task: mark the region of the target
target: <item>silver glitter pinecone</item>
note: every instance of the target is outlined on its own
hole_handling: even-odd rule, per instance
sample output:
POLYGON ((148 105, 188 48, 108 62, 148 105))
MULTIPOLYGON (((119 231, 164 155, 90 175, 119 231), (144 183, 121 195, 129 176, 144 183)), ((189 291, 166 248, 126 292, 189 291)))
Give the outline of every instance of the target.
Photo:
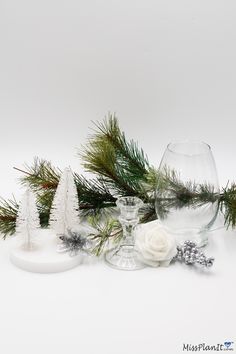
POLYGON ((183 245, 181 245, 177 246, 177 254, 174 259, 184 263, 188 265, 199 264, 203 266, 208 268, 212 266, 214 262, 214 258, 207 258, 201 250, 197 246, 195 242, 191 241, 185 241, 183 245))

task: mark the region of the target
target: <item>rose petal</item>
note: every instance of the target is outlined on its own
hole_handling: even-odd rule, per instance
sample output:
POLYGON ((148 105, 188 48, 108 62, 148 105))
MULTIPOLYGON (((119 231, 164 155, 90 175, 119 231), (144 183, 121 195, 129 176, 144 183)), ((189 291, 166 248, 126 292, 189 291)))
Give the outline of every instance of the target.
POLYGON ((160 266, 167 267, 170 265, 171 259, 163 261, 160 262, 160 266))
POLYGON ((145 263, 152 266, 159 266, 161 262, 165 266, 169 265, 170 261, 176 254, 176 244, 174 238, 162 227, 160 223, 150 223, 151 225, 146 224, 145 226, 139 228, 139 230, 136 235, 136 242, 135 246, 145 263))

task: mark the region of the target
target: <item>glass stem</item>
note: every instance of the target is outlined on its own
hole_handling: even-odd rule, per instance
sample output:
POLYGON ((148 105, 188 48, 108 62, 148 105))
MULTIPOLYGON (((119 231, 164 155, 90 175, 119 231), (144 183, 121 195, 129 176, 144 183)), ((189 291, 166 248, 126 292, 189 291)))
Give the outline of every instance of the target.
POLYGON ((123 222, 125 221, 121 222, 123 230, 123 240, 122 244, 125 245, 130 245, 134 246, 134 230, 137 224, 136 222, 123 222))

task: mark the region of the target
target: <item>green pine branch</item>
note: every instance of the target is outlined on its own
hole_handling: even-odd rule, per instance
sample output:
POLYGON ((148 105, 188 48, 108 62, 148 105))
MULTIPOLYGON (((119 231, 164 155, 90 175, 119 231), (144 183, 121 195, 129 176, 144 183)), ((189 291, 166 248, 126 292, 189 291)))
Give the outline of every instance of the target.
MULTIPOLYGON (((224 215, 226 227, 236 228, 236 184, 232 183, 230 187, 226 186, 220 193, 208 184, 198 184, 193 181, 183 183, 176 171, 166 169, 161 172, 150 166, 147 157, 133 140, 128 141, 124 133, 120 129, 117 118, 113 115, 109 115, 103 122, 95 124, 95 130, 88 143, 82 150, 81 155, 83 164, 86 170, 95 174, 95 178, 90 180, 74 172, 74 176, 79 198, 79 207, 83 216, 87 218, 94 218, 92 223, 98 231, 92 236, 96 244, 93 252, 98 255, 103 251, 109 241, 119 239, 122 227, 108 216, 115 210, 117 196, 138 196, 144 201, 144 206, 140 212, 140 219, 141 223, 156 219, 156 212, 159 217, 163 217, 173 208, 179 209, 185 207, 196 208, 209 203, 217 203, 217 211, 221 210, 224 215)), ((32 165, 25 166, 25 170, 19 170, 23 173, 20 180, 23 185, 30 186, 37 196, 37 202, 40 215, 41 226, 47 226, 53 199, 61 174, 61 170, 55 167, 48 161, 36 158, 32 165)), ((0 231, 5 237, 14 233, 18 207, 18 203, 14 200, 1 200, 0 205, 0 231)))
POLYGON ((61 174, 61 170, 55 167, 48 161, 44 159, 40 159, 36 157, 32 165, 25 165, 23 170, 16 168, 15 169, 23 173, 22 177, 20 179, 21 184, 26 186, 30 186, 37 194, 41 191, 55 191, 58 185, 61 174))
POLYGON ((227 228, 232 227, 230 228, 235 228, 236 226, 236 184, 232 183, 230 187, 228 187, 224 188, 221 194, 220 199, 220 207, 222 212, 223 212, 225 220, 225 224, 227 228))
POLYGON ((176 171, 165 168, 162 173, 158 172, 158 178, 156 200, 156 205, 157 215, 161 218, 165 218, 171 209, 180 209, 184 207, 195 208, 200 207, 205 204, 210 203, 214 203, 219 202, 220 196, 219 192, 214 190, 214 186, 206 183, 204 184, 199 184, 194 181, 183 182, 176 171))
MULTIPOLYGON (((24 173, 20 180, 23 185, 30 185, 32 189, 36 192, 38 199, 39 207, 49 216, 50 210, 54 195, 60 179, 61 170, 53 166, 50 161, 42 160, 36 158, 34 162, 33 166, 26 166, 26 171, 20 170, 24 173)), ((97 213, 103 209, 107 208, 114 207, 116 199, 110 192, 103 180, 95 179, 90 180, 74 172, 74 177, 79 199, 79 207, 83 215, 85 215, 97 213)))
POLYGON ((117 242, 121 239, 122 235, 122 229, 121 225, 118 220, 117 220, 110 218, 105 219, 105 221, 100 218, 96 217, 91 217, 88 219, 89 223, 95 231, 90 233, 89 238, 93 241, 94 245, 93 250, 93 254, 97 256, 100 256, 111 241, 113 243, 117 242))
POLYGON ((137 179, 143 179, 149 167, 148 159, 143 150, 139 148, 137 143, 132 140, 128 142, 124 133, 120 129, 116 116, 109 114, 107 118, 103 122, 99 123, 95 123, 95 127, 97 128, 95 136, 96 143, 102 142, 105 140, 111 144, 115 150, 117 160, 123 167, 127 171, 131 174, 137 179))
POLYGON ((77 187, 78 195, 80 203, 79 206, 83 216, 87 216, 94 215, 102 213, 111 212, 115 206, 116 199, 111 193, 104 180, 100 179, 93 179, 89 180, 83 176, 79 175, 76 173, 74 174, 75 182, 77 187))
POLYGON ((116 116, 109 115, 102 123, 95 123, 95 133, 90 137, 87 145, 82 150, 80 156, 82 157, 83 165, 87 171, 94 173, 100 178, 102 178, 108 187, 108 188, 112 190, 114 195, 119 196, 125 196, 126 195, 143 197, 141 199, 148 199, 142 184, 146 181, 146 175, 149 169, 149 166, 147 158, 142 149, 139 149, 138 145, 132 140, 128 142, 124 133, 120 130, 116 116))
MULTIPOLYGON (((22 173, 20 180, 21 184, 25 186, 30 186, 37 196, 37 204, 40 215, 40 222, 42 227, 47 227, 48 225, 51 207, 56 189, 58 185, 61 173, 61 170, 55 167, 48 161, 36 158, 32 166, 27 165, 22 169, 15 168, 22 173)), ((75 173, 74 176, 79 198, 79 207, 81 211, 81 216, 88 217, 86 216, 101 214, 103 215, 110 214, 115 206, 116 199, 109 190, 103 180, 96 179, 90 180, 75 173)), ((0 207, 0 231, 5 237, 14 233, 15 231, 15 224, 17 215, 18 205, 15 200, 12 201, 2 200, 0 207)))
POLYGON ((15 231, 16 218, 18 209, 18 204, 14 198, 11 200, 7 200, 1 199, 0 202, 0 233, 2 233, 4 238, 8 235, 12 235, 15 231))

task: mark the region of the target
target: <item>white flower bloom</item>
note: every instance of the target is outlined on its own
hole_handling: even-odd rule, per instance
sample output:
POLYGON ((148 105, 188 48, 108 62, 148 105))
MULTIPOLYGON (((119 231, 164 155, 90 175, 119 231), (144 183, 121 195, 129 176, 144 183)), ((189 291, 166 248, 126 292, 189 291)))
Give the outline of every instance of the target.
POLYGON ((139 253, 143 263, 153 267, 164 266, 168 266, 173 258, 176 254, 176 244, 175 240, 167 231, 162 224, 158 221, 154 221, 144 225, 140 225, 136 232, 136 248, 139 253))

